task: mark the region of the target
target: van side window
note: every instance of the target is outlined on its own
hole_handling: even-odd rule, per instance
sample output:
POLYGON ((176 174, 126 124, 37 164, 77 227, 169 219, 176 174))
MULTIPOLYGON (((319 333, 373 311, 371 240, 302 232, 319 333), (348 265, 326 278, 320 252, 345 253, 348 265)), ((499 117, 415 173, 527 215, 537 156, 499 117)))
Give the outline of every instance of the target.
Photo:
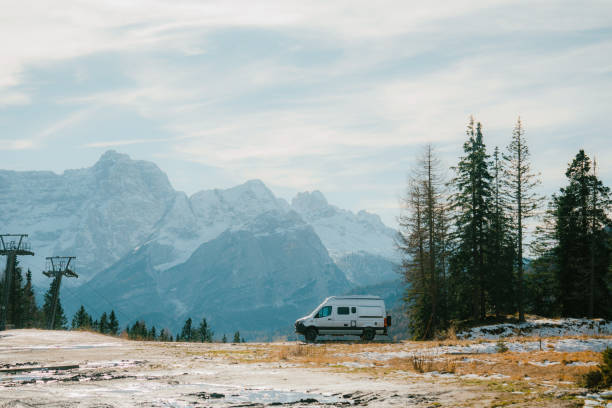
POLYGON ((356 313, 356 307, 351 307, 351 313, 356 313))
POLYGON ((316 318, 321 318, 325 317, 330 316, 332 311, 332 307, 330 306, 326 306, 322 308, 321 308, 315 317, 316 318))
POLYGON ((340 315, 348 315, 349 313, 349 307, 338 307, 337 310, 337 314, 340 315))

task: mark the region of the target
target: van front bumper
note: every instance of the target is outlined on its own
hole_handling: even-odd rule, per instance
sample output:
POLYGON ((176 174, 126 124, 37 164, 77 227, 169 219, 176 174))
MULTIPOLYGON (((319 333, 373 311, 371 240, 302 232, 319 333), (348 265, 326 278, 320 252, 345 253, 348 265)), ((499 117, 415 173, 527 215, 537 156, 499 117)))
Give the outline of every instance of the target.
POLYGON ((296 322, 294 326, 295 326, 295 332, 301 334, 305 334, 306 330, 306 329, 305 325, 301 322, 296 322))

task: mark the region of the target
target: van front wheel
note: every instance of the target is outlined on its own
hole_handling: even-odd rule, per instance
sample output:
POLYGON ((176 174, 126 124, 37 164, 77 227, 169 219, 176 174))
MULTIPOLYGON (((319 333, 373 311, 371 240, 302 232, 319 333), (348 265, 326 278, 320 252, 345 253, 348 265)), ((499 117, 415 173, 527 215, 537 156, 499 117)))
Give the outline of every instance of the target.
POLYGON ((362 332, 361 339, 364 341, 371 341, 374 339, 375 335, 375 333, 373 329, 366 329, 362 332))
POLYGON ((316 340, 317 334, 316 329, 312 327, 311 327, 307 329, 305 333, 305 337, 306 341, 310 342, 314 342, 316 340))

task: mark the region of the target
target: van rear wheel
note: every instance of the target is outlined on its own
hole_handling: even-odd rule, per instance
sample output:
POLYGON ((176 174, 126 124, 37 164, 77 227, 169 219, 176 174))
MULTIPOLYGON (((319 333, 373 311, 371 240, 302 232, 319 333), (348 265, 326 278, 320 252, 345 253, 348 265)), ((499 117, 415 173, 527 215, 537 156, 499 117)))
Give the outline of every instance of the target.
POLYGON ((373 329, 366 329, 362 331, 361 339, 364 341, 371 341, 374 339, 375 335, 375 333, 373 329))
POLYGON ((307 329, 305 333, 305 337, 306 341, 310 342, 314 342, 316 340, 317 334, 316 329, 315 329, 312 327, 311 327, 307 329))

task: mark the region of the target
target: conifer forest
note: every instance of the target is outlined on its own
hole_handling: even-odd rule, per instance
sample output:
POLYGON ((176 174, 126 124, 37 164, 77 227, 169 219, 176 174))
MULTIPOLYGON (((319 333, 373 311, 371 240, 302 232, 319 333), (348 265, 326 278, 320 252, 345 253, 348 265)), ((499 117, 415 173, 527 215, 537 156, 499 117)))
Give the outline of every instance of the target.
POLYGON ((410 335, 415 339, 428 339, 444 337, 445 333, 486 322, 525 321, 525 314, 553 317, 581 317, 610 319, 612 315, 611 288, 612 221, 609 217, 611 207, 610 190, 597 176, 597 164, 583 149, 568 159, 565 186, 548 198, 539 196, 535 188, 542 182, 535 166, 531 163, 528 142, 522 122, 518 119, 505 147, 487 147, 482 124, 471 117, 467 126, 462 156, 450 169, 450 177, 432 145, 425 146, 410 174, 407 191, 403 199, 404 209, 400 219, 399 248, 403 255, 401 270, 408 285, 405 300, 410 335))

